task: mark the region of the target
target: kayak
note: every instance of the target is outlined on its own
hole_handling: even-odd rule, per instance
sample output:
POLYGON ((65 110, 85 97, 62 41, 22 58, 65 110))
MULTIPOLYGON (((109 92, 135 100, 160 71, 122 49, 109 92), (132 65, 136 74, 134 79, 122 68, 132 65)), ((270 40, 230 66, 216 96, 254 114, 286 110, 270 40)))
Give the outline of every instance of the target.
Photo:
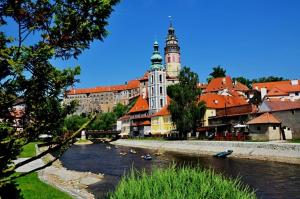
POLYGON ((221 158, 225 158, 229 155, 232 154, 233 150, 227 150, 222 152, 221 152, 214 155, 213 157, 221 158))

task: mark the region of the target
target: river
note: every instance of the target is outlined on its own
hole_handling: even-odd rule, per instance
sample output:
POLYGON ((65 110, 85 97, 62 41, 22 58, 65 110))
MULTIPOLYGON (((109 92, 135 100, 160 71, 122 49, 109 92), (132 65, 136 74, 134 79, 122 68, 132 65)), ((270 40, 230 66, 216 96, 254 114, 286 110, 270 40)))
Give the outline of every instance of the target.
POLYGON ((140 156, 148 153, 152 154, 156 151, 136 148, 137 153, 133 154, 129 153, 130 148, 126 147, 116 147, 112 145, 104 144, 93 144, 91 145, 75 145, 65 152, 61 158, 63 165, 70 170, 83 171, 89 171, 95 173, 101 173, 105 175, 104 180, 96 184, 92 185, 88 188, 97 198, 101 198, 108 192, 113 190, 122 176, 133 168, 140 170, 144 169, 149 172, 153 167, 166 167, 174 162, 178 165, 188 164, 192 166, 198 166, 206 168, 210 168, 229 177, 233 178, 240 177, 242 182, 248 185, 255 190, 258 198, 267 199, 300 199, 300 166, 291 164, 263 161, 231 158, 219 159, 207 156, 191 156, 184 154, 167 152, 159 156, 151 155, 154 157, 152 161, 143 160, 140 156), (127 152, 127 155, 120 155, 121 152, 127 152), (107 149, 106 146, 111 146, 111 149, 107 149))

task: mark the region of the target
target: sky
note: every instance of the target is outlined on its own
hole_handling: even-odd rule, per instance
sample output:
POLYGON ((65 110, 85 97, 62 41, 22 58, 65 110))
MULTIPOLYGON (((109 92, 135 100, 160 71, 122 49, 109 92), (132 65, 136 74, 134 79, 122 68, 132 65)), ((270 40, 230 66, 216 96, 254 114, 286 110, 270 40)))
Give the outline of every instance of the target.
MULTIPOLYGON (((156 39, 160 45, 160 51, 162 55, 169 22, 168 16, 172 16, 173 25, 181 48, 181 64, 190 68, 199 75, 200 82, 204 82, 214 66, 220 65, 227 70, 227 74, 233 77, 242 76, 251 79, 266 76, 280 76, 291 79, 300 79, 300 0, 165 0, 123 0, 116 7, 109 20, 108 30, 110 34, 103 42, 99 41, 93 42, 90 48, 82 53, 77 60, 72 59, 67 61, 53 60, 53 64, 61 68, 81 65, 80 83, 75 86, 78 88, 122 84, 127 81, 141 77, 150 67, 150 59, 153 49, 153 43, 156 39)), ((6 31, 12 31, 9 27, 6 31)))

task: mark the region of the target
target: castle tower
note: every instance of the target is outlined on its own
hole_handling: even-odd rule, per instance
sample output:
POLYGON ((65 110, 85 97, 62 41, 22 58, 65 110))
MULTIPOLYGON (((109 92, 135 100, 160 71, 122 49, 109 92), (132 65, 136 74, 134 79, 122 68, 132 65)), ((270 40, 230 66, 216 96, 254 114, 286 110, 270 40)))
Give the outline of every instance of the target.
POLYGON ((172 25, 172 22, 170 22, 170 27, 169 25, 168 33, 165 46, 164 51, 165 58, 166 68, 168 79, 173 79, 173 80, 178 78, 179 73, 181 69, 180 54, 180 48, 178 44, 178 41, 175 34, 175 31, 172 25))
POLYGON ((167 101, 166 84, 167 84, 166 79, 166 71, 163 65, 162 64, 162 56, 160 55, 158 43, 155 40, 153 54, 151 58, 151 66, 148 75, 148 91, 149 109, 149 113, 152 114, 157 112, 163 107, 166 105, 167 101))

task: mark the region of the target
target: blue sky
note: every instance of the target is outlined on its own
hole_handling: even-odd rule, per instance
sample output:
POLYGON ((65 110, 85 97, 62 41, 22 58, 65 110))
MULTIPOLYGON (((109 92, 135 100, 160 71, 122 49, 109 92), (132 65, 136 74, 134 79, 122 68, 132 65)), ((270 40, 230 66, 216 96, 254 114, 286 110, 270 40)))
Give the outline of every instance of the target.
POLYGON ((56 60, 52 63, 61 68, 68 66, 80 65, 82 70, 80 77, 81 83, 76 87, 90 87, 104 85, 121 84, 128 80, 140 77, 149 68, 153 42, 158 40, 163 55, 164 40, 166 36, 169 23, 168 15, 172 16, 175 29, 181 48, 181 57, 182 65, 191 67, 193 71, 197 72, 201 82, 205 81, 214 66, 220 65, 225 68, 229 76, 243 76, 249 78, 254 78, 272 75, 294 79, 300 77, 300 0, 294 0, 173 0, 123 0, 115 9, 109 20, 110 24, 107 28, 111 34, 102 42, 96 41, 76 60, 62 61, 56 60))

